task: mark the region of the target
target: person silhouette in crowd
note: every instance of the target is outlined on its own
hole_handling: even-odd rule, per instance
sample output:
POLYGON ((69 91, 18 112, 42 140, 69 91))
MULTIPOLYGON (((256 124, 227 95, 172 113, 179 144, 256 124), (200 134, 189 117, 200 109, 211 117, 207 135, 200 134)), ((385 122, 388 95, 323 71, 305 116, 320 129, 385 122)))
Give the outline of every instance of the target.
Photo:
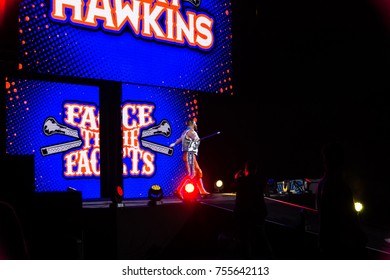
POLYGON ((348 183, 345 178, 345 157, 343 144, 338 141, 325 144, 322 149, 322 154, 324 169, 324 174, 319 183, 317 195, 317 206, 319 213, 319 219, 320 223, 319 232, 319 247, 322 258, 327 259, 364 259, 365 257, 367 238, 360 225, 358 214, 354 207, 354 200, 352 191, 348 183))
POLYGON ((0 200, 0 260, 24 260, 29 258, 28 250, 24 234, 24 230, 21 223, 18 215, 13 206, 6 202, 0 200))
POLYGON ((265 229, 265 220, 267 216, 267 209, 264 197, 264 192, 267 182, 267 178, 262 174, 259 173, 257 160, 249 159, 244 163, 244 169, 237 172, 232 183, 232 191, 236 193, 236 197, 234 211, 234 218, 237 226, 237 230, 240 247, 240 252, 243 259, 272 259, 272 251, 265 229))

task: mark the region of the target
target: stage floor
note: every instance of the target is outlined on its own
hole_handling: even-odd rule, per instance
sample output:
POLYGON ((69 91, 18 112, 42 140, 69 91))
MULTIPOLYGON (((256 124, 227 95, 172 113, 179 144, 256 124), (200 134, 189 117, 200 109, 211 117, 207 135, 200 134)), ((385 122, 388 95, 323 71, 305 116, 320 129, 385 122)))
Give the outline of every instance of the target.
MULTIPOLYGON (((275 194, 265 198, 268 211, 267 222, 290 228, 304 231, 309 234, 317 235, 319 230, 318 223, 318 216, 317 212, 313 206, 313 197, 298 195, 283 195, 275 194)), ((362 226, 368 237, 369 241, 367 247, 371 250, 383 255, 386 259, 390 259, 390 229, 383 227, 375 226, 362 222, 362 226)), ((214 207, 225 211, 232 212, 235 204, 235 193, 213 193, 210 197, 204 198, 199 198, 196 202, 214 207)), ((148 207, 149 199, 127 199, 121 203, 120 207, 148 207)), ((112 203, 108 200, 96 200, 92 201, 83 201, 83 208, 109 208, 112 203)), ((176 197, 165 197, 156 205, 183 204, 182 200, 176 197)))

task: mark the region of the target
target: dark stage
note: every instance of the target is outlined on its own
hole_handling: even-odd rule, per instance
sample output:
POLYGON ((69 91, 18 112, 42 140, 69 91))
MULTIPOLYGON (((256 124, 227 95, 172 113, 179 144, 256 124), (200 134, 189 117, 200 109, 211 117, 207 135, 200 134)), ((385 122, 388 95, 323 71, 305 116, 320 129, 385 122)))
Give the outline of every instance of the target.
MULTIPOLYGON (((235 201, 235 193, 214 193, 208 198, 200 198, 194 202, 185 202, 175 197, 165 197, 154 206, 148 206, 148 199, 134 200, 124 200, 120 207, 113 207, 110 200, 92 200, 80 202, 73 193, 45 194, 35 200, 36 204, 27 210, 29 219, 25 227, 25 234, 31 259, 86 259, 91 260, 118 259, 125 260, 148 259, 166 260, 181 259, 205 260, 210 259, 240 259, 234 236, 235 230, 232 211, 235 201)), ((312 207, 312 196, 294 195, 273 195, 265 198, 269 212, 266 223, 266 232, 273 249, 274 259, 283 260, 320 259, 317 249, 318 221, 317 213, 312 207)), ((369 239, 367 247, 367 259, 377 260, 390 259, 390 244, 384 240, 390 238, 390 229, 373 225, 366 221, 361 215, 362 226, 369 239)))

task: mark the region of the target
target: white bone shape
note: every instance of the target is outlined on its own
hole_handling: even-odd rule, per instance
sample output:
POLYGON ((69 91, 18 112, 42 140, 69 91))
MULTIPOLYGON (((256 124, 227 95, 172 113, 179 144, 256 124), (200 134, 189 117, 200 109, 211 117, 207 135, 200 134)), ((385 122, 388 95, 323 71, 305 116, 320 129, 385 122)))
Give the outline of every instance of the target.
POLYGON ((173 149, 169 147, 165 146, 155 143, 144 140, 141 140, 141 144, 142 146, 150 149, 156 152, 171 156, 173 153, 173 149))
POLYGON ((49 117, 44 121, 43 131, 45 135, 50 136, 56 134, 58 134, 70 136, 75 138, 79 138, 78 131, 79 130, 72 129, 64 125, 60 124, 53 117, 49 117))
POLYGON ((67 142, 50 146, 43 147, 41 148, 41 152, 42 156, 45 156, 58 153, 64 152, 69 150, 73 148, 79 147, 82 145, 82 141, 80 140, 76 140, 68 142, 67 142))
POLYGON ((169 137, 171 134, 171 128, 169 122, 166 120, 162 120, 159 125, 146 129, 143 130, 141 134, 141 138, 143 138, 156 135, 162 135, 166 137, 169 137))

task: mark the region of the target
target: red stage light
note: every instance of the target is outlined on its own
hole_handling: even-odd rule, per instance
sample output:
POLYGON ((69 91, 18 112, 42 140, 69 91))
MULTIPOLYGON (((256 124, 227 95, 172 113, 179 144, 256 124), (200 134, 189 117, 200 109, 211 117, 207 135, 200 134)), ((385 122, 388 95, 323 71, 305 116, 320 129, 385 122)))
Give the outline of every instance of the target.
POLYGON ((194 187, 193 183, 190 182, 186 184, 184 188, 187 193, 193 193, 195 190, 195 185, 194 187))
POLYGON ((196 201, 199 195, 199 193, 196 180, 191 178, 187 175, 182 181, 180 185, 177 189, 177 192, 180 197, 183 201, 196 201))
POLYGON ((121 186, 117 186, 117 194, 121 197, 123 197, 123 190, 121 186))

